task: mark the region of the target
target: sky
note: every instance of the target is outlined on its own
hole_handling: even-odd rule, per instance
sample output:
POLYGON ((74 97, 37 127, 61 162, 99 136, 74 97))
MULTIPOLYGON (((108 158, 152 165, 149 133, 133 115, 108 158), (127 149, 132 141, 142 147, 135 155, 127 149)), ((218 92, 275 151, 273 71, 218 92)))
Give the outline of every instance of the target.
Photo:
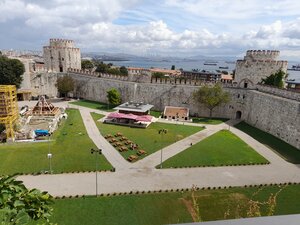
POLYGON ((71 39, 76 42, 76 46, 81 48, 82 52, 100 52, 133 54, 143 56, 176 56, 174 57, 199 55, 214 56, 243 56, 248 49, 264 49, 271 50, 275 49, 281 51, 281 58, 292 59, 300 59, 300 1, 293 0, 151 0, 27 0, 0 0, 0 49, 15 49, 42 50, 42 46, 47 45, 50 38, 62 38, 71 39))

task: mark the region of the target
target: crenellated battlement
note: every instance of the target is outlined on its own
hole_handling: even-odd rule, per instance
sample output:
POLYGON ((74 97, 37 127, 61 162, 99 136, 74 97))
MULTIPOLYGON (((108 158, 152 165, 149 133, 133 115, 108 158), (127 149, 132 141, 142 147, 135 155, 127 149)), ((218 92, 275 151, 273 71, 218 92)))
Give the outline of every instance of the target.
POLYGON ((50 43, 55 42, 70 43, 74 43, 74 41, 73 40, 63 39, 56 38, 52 38, 51 40, 50 38, 50 43))
POLYGON ((280 54, 280 51, 276 50, 248 50, 246 53, 245 60, 251 59, 252 60, 274 60, 278 58, 280 54))
POLYGON ((257 60, 253 60, 249 61, 245 60, 237 60, 236 64, 241 65, 247 65, 249 66, 254 65, 258 65, 267 64, 271 66, 271 65, 286 66, 288 65, 288 61, 282 60, 272 60, 268 59, 262 60, 264 59, 261 59, 257 60))
POLYGON ((70 73, 78 74, 80 75, 93 77, 102 78, 112 79, 126 81, 128 80, 128 76, 117 75, 104 73, 94 72, 84 70, 76 69, 69 68, 67 72, 70 73))
POLYGON ((74 42, 73 40, 61 39, 50 39, 50 47, 64 47, 73 48, 74 46, 74 42))

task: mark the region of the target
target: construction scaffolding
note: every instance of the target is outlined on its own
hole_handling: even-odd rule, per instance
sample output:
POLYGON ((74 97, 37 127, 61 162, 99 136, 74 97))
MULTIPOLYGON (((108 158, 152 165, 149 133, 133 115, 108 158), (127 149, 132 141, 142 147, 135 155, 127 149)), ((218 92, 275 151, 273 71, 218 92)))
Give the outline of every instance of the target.
POLYGON ((10 139, 14 141, 15 137, 14 130, 14 125, 18 117, 17 97, 17 93, 16 86, 14 85, 0 85, 0 124, 4 124, 5 125, 7 140, 10 139))

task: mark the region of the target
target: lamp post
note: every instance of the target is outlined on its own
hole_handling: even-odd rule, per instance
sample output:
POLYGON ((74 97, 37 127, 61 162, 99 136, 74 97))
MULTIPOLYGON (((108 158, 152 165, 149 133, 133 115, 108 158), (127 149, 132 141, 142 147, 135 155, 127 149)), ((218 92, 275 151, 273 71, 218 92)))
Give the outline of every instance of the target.
POLYGON ((95 153, 96 157, 96 163, 95 161, 96 171, 96 198, 98 195, 98 179, 97 175, 98 167, 98 155, 101 155, 102 154, 102 150, 100 149, 93 149, 92 147, 91 152, 91 154, 95 153))
POLYGON ((52 158, 52 154, 50 150, 50 132, 48 135, 48 152, 47 157, 49 160, 49 171, 51 175, 52 173, 52 164, 51 160, 52 158))
MULTIPOLYGON (((161 129, 157 132, 160 134, 161 134, 161 138, 163 141, 163 135, 167 133, 167 130, 165 129, 161 129)), ((163 148, 161 148, 161 158, 160 169, 162 169, 162 162, 163 148)))

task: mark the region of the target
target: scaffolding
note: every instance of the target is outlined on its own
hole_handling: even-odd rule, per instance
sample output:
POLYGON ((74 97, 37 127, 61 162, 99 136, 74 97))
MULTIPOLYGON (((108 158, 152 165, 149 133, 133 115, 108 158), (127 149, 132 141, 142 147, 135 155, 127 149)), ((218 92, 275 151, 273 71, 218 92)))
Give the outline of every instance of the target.
POLYGON ((10 139, 14 141, 15 137, 14 131, 14 127, 15 123, 18 118, 17 96, 17 94, 16 85, 0 85, 0 124, 1 124, 5 125, 7 140, 10 139))

